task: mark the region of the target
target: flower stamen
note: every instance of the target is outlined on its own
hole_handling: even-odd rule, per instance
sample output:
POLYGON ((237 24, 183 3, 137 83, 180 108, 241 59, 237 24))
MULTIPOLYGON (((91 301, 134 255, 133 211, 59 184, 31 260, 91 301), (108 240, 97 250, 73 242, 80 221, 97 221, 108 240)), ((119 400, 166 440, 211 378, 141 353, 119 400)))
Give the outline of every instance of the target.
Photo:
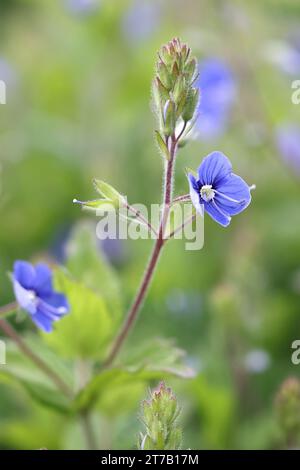
POLYGON ((200 195, 202 199, 206 202, 207 202, 211 201, 214 197, 215 195, 215 191, 212 187, 212 185, 203 185, 200 190, 200 195))

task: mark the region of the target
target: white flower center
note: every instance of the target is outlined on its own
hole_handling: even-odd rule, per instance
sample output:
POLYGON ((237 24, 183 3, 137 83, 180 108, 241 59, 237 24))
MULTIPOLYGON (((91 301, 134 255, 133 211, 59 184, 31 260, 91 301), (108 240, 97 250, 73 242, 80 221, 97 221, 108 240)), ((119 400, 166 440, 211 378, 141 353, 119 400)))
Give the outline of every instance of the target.
POLYGON ((28 300, 33 302, 36 298, 37 297, 35 292, 31 290, 29 290, 27 291, 28 295, 28 300))
POLYGON ((212 190, 212 185, 203 185, 200 190, 200 195, 203 200, 207 202, 213 199, 215 195, 215 192, 213 188, 212 190))

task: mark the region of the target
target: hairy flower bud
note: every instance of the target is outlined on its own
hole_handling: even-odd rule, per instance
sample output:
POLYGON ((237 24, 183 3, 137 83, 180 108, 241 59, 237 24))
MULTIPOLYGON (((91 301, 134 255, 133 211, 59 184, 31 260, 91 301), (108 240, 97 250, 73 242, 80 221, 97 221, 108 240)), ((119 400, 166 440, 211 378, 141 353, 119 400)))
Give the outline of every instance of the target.
POLYGON ((159 59, 156 67, 157 73, 153 85, 153 98, 155 102, 155 114, 157 115, 159 127, 158 131, 163 136, 167 137, 172 136, 176 138, 175 132, 178 124, 187 123, 193 119, 198 101, 198 94, 197 90, 193 85, 195 77, 195 72, 197 68, 197 62, 195 58, 190 58, 191 50, 186 44, 181 43, 180 39, 176 38, 163 46, 158 54, 159 59))
POLYGON ((190 121, 193 117, 195 113, 198 104, 199 98, 199 90, 197 89, 190 89, 188 93, 182 114, 182 119, 186 122, 190 121))
POLYGON ((175 130, 176 122, 176 107, 174 102, 170 100, 166 103, 166 105, 164 111, 164 120, 165 124, 164 128, 164 132, 166 136, 169 136, 173 134, 175 130))
POLYGON ((140 450, 176 450, 180 449, 182 436, 181 431, 177 426, 176 422, 179 415, 179 410, 176 399, 171 389, 166 387, 164 383, 160 383, 160 385, 153 391, 151 393, 150 399, 142 402, 142 421, 146 427, 146 434, 141 434, 138 446, 140 450))
POLYGON ((275 405, 277 413, 278 421, 286 442, 290 446, 299 446, 300 442, 300 382, 298 378, 291 377, 283 382, 278 393, 275 401, 275 405))

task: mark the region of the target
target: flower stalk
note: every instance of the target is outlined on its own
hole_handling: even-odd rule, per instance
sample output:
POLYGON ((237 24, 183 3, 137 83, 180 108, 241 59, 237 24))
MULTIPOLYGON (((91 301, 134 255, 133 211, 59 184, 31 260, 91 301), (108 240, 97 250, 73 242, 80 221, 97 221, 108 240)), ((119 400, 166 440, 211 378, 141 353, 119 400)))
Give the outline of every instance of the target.
POLYGON ((163 247, 169 237, 165 239, 165 230, 172 202, 172 198, 174 170, 178 146, 180 141, 183 137, 188 123, 193 117, 198 103, 198 90, 193 87, 193 82, 195 77, 196 59, 190 59, 190 49, 178 39, 174 39, 169 43, 161 48, 157 65, 157 75, 153 83, 153 92, 154 110, 159 128, 155 132, 158 145, 164 159, 165 170, 164 177, 164 185, 163 206, 158 233, 151 256, 141 282, 134 301, 116 338, 106 359, 101 366, 105 368, 110 367, 114 361, 127 337, 134 325, 148 290, 163 247), (177 130, 180 125, 181 129, 177 136, 177 130))

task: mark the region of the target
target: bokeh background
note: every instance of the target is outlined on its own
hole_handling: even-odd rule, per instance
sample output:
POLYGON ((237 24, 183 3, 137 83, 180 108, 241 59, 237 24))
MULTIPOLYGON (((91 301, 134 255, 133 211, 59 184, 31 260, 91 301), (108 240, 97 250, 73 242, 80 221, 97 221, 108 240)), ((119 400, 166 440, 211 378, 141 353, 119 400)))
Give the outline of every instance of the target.
MULTIPOLYGON (((161 44, 176 36, 189 43, 200 63, 200 82, 212 95, 211 101, 204 99, 195 138, 181 150, 177 160, 176 193, 187 193, 184 167, 196 168, 208 152, 221 149, 232 160, 235 171, 256 187, 251 206, 225 230, 206 217, 204 248, 197 252, 184 250, 183 242, 175 241, 167 246, 139 320, 127 348, 158 336, 176 339, 176 344, 187 351, 187 361, 198 372, 195 379, 168 379, 182 407, 181 423, 184 433, 184 448, 274 448, 286 445, 276 407, 276 396, 282 383, 290 376, 299 377, 300 367, 291 363, 291 343, 300 337, 300 107, 291 102, 292 81, 300 78, 300 3, 296 0, 254 0, 250 2, 234 0, 0 0, 0 78, 7 84, 7 105, 0 105, 0 305, 14 299, 8 274, 15 259, 48 259, 63 264, 66 244, 73 225, 86 218, 95 226, 97 221, 72 204, 72 198, 93 199, 92 177, 97 177, 113 184, 133 202, 155 203, 160 200, 162 164, 153 140, 154 119, 150 109, 150 91, 157 51, 161 44)), ((7 384, 0 384, 0 448, 82 448, 81 436, 75 421, 34 403, 24 391, 7 384)), ((132 448, 139 430, 139 402, 147 393, 147 387, 136 387, 128 392, 132 400, 122 404, 117 401, 108 413, 100 413, 94 418, 99 427, 99 440, 103 448, 132 448)), ((151 241, 108 241, 99 246, 120 278, 124 311, 134 293, 151 248, 151 241)), ((19 331, 35 331, 29 320, 14 321, 19 331)))

